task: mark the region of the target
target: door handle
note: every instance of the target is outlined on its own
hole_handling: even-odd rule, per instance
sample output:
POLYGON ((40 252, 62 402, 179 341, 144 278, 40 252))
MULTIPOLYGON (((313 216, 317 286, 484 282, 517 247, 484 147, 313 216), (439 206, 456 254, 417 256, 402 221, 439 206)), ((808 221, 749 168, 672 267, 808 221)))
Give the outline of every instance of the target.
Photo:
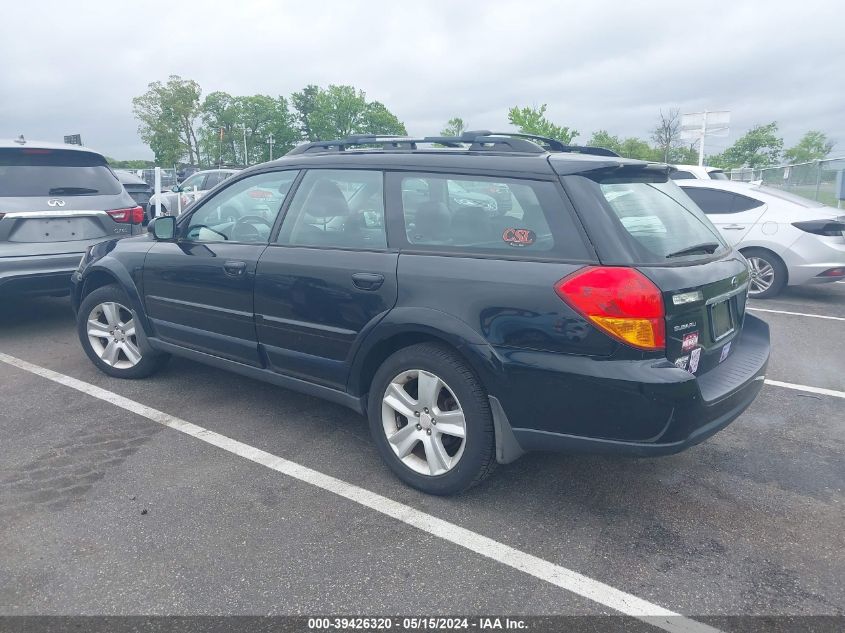
POLYGON ((352 274, 353 285, 362 290, 372 291, 377 290, 381 287, 385 280, 385 276, 381 274, 360 272, 352 274))
POLYGON ((735 224, 732 224, 723 226, 724 230, 744 230, 746 227, 743 225, 735 224))
POLYGON ((243 275, 246 269, 246 262, 240 261, 226 261, 223 265, 224 272, 230 276, 238 276, 243 275))

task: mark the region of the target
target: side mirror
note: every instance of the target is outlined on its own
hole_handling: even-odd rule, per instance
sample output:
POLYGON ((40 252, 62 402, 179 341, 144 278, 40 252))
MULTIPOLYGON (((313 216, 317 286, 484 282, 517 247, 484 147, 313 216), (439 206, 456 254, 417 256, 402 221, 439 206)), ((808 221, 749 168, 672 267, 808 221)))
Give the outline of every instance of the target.
POLYGON ((176 218, 172 216, 159 216, 151 220, 148 224, 148 232, 153 235, 154 239, 158 241, 166 241, 173 240, 176 232, 176 218))
POLYGON ((174 185, 170 190, 174 193, 180 193, 183 191, 182 187, 178 185, 174 185))

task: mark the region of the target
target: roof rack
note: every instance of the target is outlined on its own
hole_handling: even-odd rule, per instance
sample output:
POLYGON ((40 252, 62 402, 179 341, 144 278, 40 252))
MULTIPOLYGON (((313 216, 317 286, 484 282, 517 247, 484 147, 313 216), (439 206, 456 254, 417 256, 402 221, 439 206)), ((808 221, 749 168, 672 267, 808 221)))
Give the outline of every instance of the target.
POLYGON ((341 152, 358 147, 377 147, 385 151, 398 150, 418 150, 418 144, 434 144, 452 148, 462 148, 472 152, 488 151, 539 154, 546 152, 563 152, 615 157, 620 155, 606 148, 566 145, 555 139, 537 135, 508 132, 492 132, 488 130, 465 131, 460 136, 442 136, 416 137, 371 134, 351 136, 343 139, 309 142, 294 148, 287 155, 296 155, 310 153, 341 152))

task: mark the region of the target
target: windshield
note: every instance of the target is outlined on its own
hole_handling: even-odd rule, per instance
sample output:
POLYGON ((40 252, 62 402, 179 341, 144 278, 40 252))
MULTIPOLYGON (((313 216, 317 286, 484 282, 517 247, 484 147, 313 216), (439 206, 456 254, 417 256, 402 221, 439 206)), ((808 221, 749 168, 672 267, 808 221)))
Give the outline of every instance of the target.
POLYGON ((0 196, 9 197, 36 197, 59 196, 110 195, 120 194, 123 189, 118 179, 108 166, 104 158, 98 154, 74 150, 58 150, 34 148, 2 148, 0 152, 0 196))
POLYGON ((727 247, 717 230, 692 200, 671 180, 662 181, 652 176, 643 177, 591 179, 592 186, 615 217, 628 237, 638 264, 655 264, 709 257, 714 253, 723 252, 727 247))

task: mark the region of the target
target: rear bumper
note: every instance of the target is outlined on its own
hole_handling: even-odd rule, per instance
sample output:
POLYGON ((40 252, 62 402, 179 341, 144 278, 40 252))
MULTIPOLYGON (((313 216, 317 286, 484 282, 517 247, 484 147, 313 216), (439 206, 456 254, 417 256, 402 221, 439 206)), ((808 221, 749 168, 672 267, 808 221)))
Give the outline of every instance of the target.
POLYGON ((845 266, 845 240, 841 237, 827 237, 804 233, 782 254, 788 269, 789 285, 824 283, 836 281, 842 277, 817 277, 827 270, 845 266))
MULTIPOLYGON (((548 393, 524 393, 523 408, 513 402, 512 394, 501 399, 517 443, 525 451, 557 451, 626 454, 638 456, 654 456, 676 453, 703 441, 728 425, 748 408, 762 388, 769 357, 769 331, 767 323, 747 314, 742 333, 732 343, 732 352, 726 360, 700 377, 695 377, 666 361, 607 361, 590 377, 561 374, 533 375, 533 382, 548 393)), ((709 352, 718 355, 721 349, 709 352)))
POLYGON ((70 287, 71 276, 78 266, 84 254, 83 252, 73 253, 8 257, 0 257, 0 295, 27 294, 54 294, 68 292, 70 287))

